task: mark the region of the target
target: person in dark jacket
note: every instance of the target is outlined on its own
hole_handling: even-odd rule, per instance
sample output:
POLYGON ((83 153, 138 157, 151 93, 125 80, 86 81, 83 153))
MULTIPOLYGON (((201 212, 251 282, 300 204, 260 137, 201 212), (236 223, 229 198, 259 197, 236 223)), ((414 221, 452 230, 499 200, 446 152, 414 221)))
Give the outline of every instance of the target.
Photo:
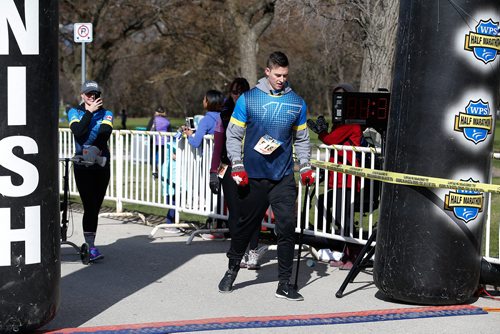
POLYGON ((95 241, 98 222, 98 216, 110 179, 110 154, 108 142, 113 129, 113 113, 103 107, 102 91, 96 81, 87 81, 82 84, 81 93, 82 103, 68 111, 69 126, 74 136, 75 142, 75 154, 83 157, 84 163, 80 164, 74 163, 74 176, 84 209, 82 222, 85 241, 90 246, 90 261, 95 261, 104 257, 95 245, 95 241))
MULTIPOLYGON (((337 173, 337 178, 335 184, 333 171, 329 171, 328 182, 328 188, 326 206, 324 206, 324 195, 318 196, 318 229, 322 228, 323 215, 326 215, 327 224, 331 224, 332 220, 333 194, 335 190, 337 202, 335 206, 334 228, 340 232, 343 226, 344 235, 348 236, 355 231, 350 231, 351 209, 350 201, 352 191, 359 191, 359 180, 353 179, 354 177, 348 174, 337 173), (345 201, 342 201, 342 194, 345 190, 345 201)), ((360 124, 333 124, 329 132, 328 125, 319 117, 317 123, 307 121, 312 131, 318 134, 318 138, 326 145, 360 146, 363 134, 360 124)), ((352 268, 352 265, 360 251, 360 246, 347 243, 343 245, 343 256, 339 261, 335 260, 330 261, 330 265, 348 270, 352 268)), ((343 150, 337 151, 337 157, 332 153, 329 161, 341 164, 346 164, 352 166, 357 166, 356 157, 354 151, 347 151, 345 158, 343 150)), ((353 92, 357 90, 351 84, 343 83, 334 88, 332 92, 353 92)), ((326 230, 331 230, 329 225, 326 230)))
MULTIPOLYGON (((221 182, 228 211, 228 220, 227 224, 231 234, 235 232, 235 226, 239 218, 240 204, 238 200, 238 188, 231 176, 231 162, 227 156, 226 145, 226 130, 233 112, 235 104, 241 94, 251 89, 248 82, 245 78, 235 78, 229 86, 229 95, 226 99, 220 115, 221 119, 216 125, 214 136, 214 145, 210 173, 210 187, 213 193, 218 194, 220 189, 221 182)), ((260 226, 257 226, 248 246, 248 251, 243 258, 240 266, 245 267, 251 270, 256 270, 260 269, 259 261, 258 245, 260 226)))
POLYGON ((126 121, 127 123, 127 113, 125 109, 122 109, 120 113, 121 123, 121 129, 126 130, 127 128, 126 121))

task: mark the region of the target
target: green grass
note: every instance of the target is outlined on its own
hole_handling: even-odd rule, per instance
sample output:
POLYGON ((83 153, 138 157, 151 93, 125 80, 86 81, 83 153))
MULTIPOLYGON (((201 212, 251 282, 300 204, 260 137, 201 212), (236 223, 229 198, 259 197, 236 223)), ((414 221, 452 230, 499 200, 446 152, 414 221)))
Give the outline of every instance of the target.
MULTIPOLYGON (((500 133, 496 132, 499 131, 500 131, 500 126, 499 128, 500 122, 496 122, 495 135, 494 139, 493 150, 495 152, 499 152, 500 154, 500 133)), ((493 162, 492 166, 495 168, 496 168, 500 169, 500 160, 498 160, 494 159, 493 162)))
MULTIPOLYGON (((141 118, 127 118, 127 129, 134 130, 139 127, 139 128, 143 128, 147 127, 147 125, 150 119, 149 117, 143 117, 141 118)), ((172 131, 176 131, 176 129, 185 123, 185 118, 170 118, 172 126, 172 131)), ((115 114, 114 127, 115 130, 121 130, 121 122, 119 118, 115 114)), ((68 128, 68 123, 66 118, 61 118, 62 122, 59 122, 59 127, 64 128, 68 128)))
MULTIPOLYGON (((156 216, 165 217, 168 209, 152 206, 148 206, 137 204, 123 203, 123 207, 124 211, 129 212, 138 212, 147 215, 152 215, 156 216)), ((179 215, 181 221, 198 222, 201 224, 206 221, 207 217, 205 216, 188 213, 181 212, 179 215)), ((109 208, 116 210, 116 202, 111 200, 104 200, 102 207, 109 208)), ((69 201, 72 203, 81 203, 80 197, 76 196, 70 196, 69 201)))
MULTIPOLYGON (((491 226, 490 235, 490 242, 492 246, 490 249, 490 256, 498 258, 499 254, 499 249, 498 247, 499 243, 500 209, 500 194, 494 193, 491 198, 491 213, 490 222, 491 226)), ((493 178, 493 184, 500 184, 500 178, 493 178)), ((485 238, 483 235, 483 249, 485 245, 485 238)))

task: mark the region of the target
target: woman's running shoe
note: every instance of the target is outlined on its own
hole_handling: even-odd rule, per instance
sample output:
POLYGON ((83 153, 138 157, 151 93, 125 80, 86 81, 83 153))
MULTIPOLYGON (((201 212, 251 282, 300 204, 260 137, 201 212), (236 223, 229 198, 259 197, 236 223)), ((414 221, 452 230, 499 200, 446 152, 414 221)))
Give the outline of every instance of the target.
POLYGON ((94 247, 92 248, 90 248, 90 262, 93 262, 103 258, 105 257, 99 252, 98 248, 94 247))

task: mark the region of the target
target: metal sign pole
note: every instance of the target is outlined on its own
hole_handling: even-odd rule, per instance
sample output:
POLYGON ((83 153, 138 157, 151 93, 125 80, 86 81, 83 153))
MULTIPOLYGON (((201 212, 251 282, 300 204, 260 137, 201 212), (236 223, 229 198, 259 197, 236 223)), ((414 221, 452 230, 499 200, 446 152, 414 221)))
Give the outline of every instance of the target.
POLYGON ((93 41, 93 30, 92 23, 75 23, 73 28, 74 32, 74 43, 82 43, 81 66, 81 83, 83 84, 86 80, 86 52, 85 54, 86 43, 89 43, 93 41))
POLYGON ((86 80, 86 59, 85 48, 86 44, 85 42, 81 42, 82 46, 81 63, 81 83, 83 84, 86 80))

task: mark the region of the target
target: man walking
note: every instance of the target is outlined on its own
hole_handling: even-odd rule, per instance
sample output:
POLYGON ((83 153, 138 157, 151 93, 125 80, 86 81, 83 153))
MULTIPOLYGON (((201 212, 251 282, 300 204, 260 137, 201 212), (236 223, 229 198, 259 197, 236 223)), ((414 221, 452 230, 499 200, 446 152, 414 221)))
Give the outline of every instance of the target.
POLYGON ((277 235, 279 280, 276 297, 299 301, 304 299, 290 284, 293 265, 296 217, 295 205, 297 193, 293 170, 293 144, 300 164, 301 179, 303 184, 314 182, 314 174, 309 162, 310 158, 310 144, 306 121, 307 107, 303 99, 290 88, 287 83, 289 62, 285 54, 278 51, 271 54, 268 59, 265 71, 266 77, 262 78, 254 88, 240 96, 237 102, 227 130, 227 151, 232 164, 232 177, 238 185, 241 199, 241 214, 227 254, 229 261, 228 269, 219 284, 219 292, 231 292, 240 267, 240 263, 256 225, 260 225, 267 208, 270 204, 276 219, 275 231, 277 235))

